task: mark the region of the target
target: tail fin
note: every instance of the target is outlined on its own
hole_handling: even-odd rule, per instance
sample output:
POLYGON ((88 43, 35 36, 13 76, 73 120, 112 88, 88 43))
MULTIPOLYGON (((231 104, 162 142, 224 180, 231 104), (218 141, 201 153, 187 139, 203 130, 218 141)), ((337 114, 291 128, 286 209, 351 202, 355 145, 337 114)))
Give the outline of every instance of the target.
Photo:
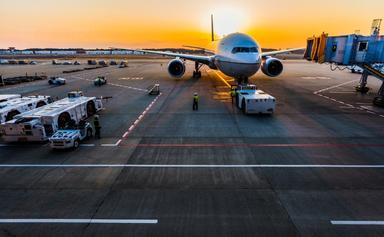
POLYGON ((215 41, 214 30, 214 25, 213 14, 211 14, 211 41, 214 42, 215 41))

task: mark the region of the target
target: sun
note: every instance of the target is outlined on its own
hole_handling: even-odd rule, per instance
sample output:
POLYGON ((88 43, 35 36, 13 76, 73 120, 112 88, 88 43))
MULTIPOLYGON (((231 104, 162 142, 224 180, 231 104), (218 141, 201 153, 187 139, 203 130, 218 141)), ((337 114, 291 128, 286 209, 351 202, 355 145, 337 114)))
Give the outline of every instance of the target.
POLYGON ((217 9, 213 12, 214 16, 214 22, 215 34, 221 37, 235 32, 239 32, 243 31, 246 27, 246 15, 245 11, 231 7, 225 7, 217 9))

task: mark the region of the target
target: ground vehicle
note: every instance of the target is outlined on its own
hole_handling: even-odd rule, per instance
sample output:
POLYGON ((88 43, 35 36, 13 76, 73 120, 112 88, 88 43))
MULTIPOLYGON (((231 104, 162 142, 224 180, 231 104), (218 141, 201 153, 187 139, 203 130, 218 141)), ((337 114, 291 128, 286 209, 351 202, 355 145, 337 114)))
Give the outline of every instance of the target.
POLYGON ((96 60, 89 60, 87 61, 88 65, 97 65, 97 64, 96 60))
POLYGON ((121 61, 119 65, 119 68, 123 68, 128 67, 128 65, 127 61, 121 61))
POLYGON ((67 98, 62 99, 40 108, 35 109, 31 111, 17 115, 14 119, 0 125, 0 131, 5 142, 16 142, 21 141, 25 142, 30 141, 47 141, 49 137, 53 135, 57 130, 62 129, 68 126, 68 124, 77 124, 81 121, 93 115, 102 109, 102 101, 93 97, 84 97, 81 91, 69 92, 67 98))
POLYGON ((107 80, 104 76, 101 76, 97 77, 94 81, 94 85, 97 86, 101 86, 107 84, 107 80))
POLYGON ((111 60, 110 63, 110 65, 117 65, 117 62, 113 60, 111 60))
MULTIPOLYGON (((0 102, 0 123, 3 123, 7 121, 11 120, 17 115, 46 105, 52 102, 52 100, 50 96, 27 96, 29 97, 24 97, 14 98, 0 102)), ((14 95, 12 96, 16 96, 18 95, 14 95)))
POLYGON ((266 93, 261 90, 257 90, 257 87, 254 85, 239 85, 236 90, 236 103, 237 107, 241 109, 245 114, 271 114, 274 112, 275 108, 276 99, 272 96, 266 93))
POLYGON ((53 136, 49 138, 51 148, 55 149, 59 149, 76 148, 79 146, 80 142, 86 139, 91 137, 93 133, 93 130, 89 122, 83 122, 82 124, 76 127, 72 128, 68 128, 60 130, 57 131, 53 136))
POLYGON ((49 84, 52 85, 62 85, 66 84, 66 79, 59 77, 50 77, 50 79, 48 81, 49 84))
POLYGON ((80 62, 76 61, 75 60, 74 65, 81 65, 80 62))

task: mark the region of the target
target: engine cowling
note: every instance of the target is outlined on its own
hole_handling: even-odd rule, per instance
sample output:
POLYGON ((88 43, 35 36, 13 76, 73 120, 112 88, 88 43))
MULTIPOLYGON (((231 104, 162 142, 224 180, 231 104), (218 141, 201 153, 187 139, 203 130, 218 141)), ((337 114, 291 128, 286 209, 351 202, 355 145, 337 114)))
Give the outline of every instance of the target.
POLYGON ((173 77, 177 78, 181 78, 184 74, 186 70, 185 64, 184 61, 181 60, 177 58, 172 60, 171 60, 168 65, 168 73, 173 77))
POLYGON ((264 74, 271 77, 275 77, 281 74, 283 70, 283 65, 280 60, 279 60, 275 58, 267 58, 262 65, 261 69, 264 74))

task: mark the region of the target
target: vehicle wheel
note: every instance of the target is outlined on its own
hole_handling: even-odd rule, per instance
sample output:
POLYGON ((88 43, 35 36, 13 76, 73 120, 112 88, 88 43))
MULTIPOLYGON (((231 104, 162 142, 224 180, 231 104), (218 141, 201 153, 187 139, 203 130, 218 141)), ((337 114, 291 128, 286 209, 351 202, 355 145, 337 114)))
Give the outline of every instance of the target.
POLYGON ((373 104, 379 107, 384 107, 384 98, 382 97, 375 97, 373 101, 373 104))
POLYGON ((20 114, 20 112, 16 110, 14 110, 10 111, 6 116, 6 119, 4 120, 8 121, 12 120, 14 117, 15 116, 19 114, 20 114))
POLYGON ((355 69, 352 69, 351 72, 354 73, 355 73, 355 69))
POLYGON ((53 82, 50 80, 48 81, 49 85, 53 85, 53 82))
POLYGON ((198 74, 198 78, 201 78, 201 71, 199 71, 198 74))
POLYGON ((74 143, 73 147, 76 148, 78 148, 80 143, 78 139, 77 138, 74 142, 74 143))
POLYGON ((90 128, 88 129, 87 130, 87 138, 91 138, 93 134, 92 131, 92 129, 90 128))
POLYGON ((196 73, 197 72, 193 71, 193 78, 196 78, 197 76, 196 77, 196 73))

